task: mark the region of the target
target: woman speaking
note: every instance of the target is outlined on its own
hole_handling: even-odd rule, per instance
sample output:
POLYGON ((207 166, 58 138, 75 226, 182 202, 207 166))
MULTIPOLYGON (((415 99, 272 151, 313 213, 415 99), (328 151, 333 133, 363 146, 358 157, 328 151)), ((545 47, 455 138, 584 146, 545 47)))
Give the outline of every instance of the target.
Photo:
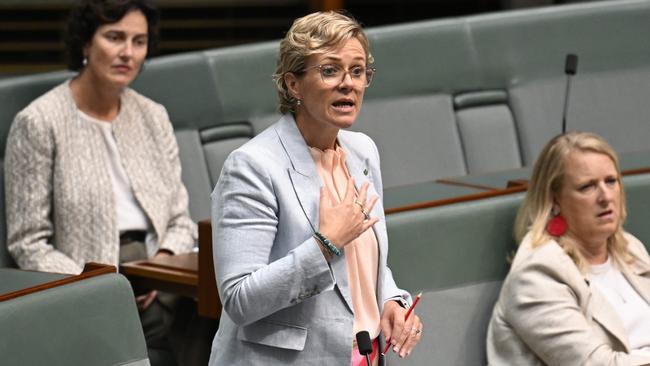
POLYGON ((275 78, 279 94, 282 118, 229 156, 213 193, 213 241, 217 283, 223 307, 220 325, 213 343, 210 365, 365 365, 352 341, 358 331, 367 330, 374 344, 372 358, 377 363, 380 331, 389 339, 400 357, 406 357, 420 339, 422 326, 417 315, 404 319, 410 295, 398 288, 387 265, 388 244, 381 196, 382 188, 378 151, 372 140, 364 134, 346 131, 355 121, 361 108, 364 93, 374 75, 368 41, 359 23, 337 12, 319 12, 296 20, 281 43, 275 78))

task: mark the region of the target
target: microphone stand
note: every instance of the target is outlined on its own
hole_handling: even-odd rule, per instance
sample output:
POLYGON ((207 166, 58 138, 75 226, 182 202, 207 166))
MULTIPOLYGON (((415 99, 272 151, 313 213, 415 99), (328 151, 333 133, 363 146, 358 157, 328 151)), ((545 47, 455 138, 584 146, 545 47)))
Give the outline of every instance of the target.
POLYGON ((571 84, 572 76, 571 74, 567 74, 566 80, 565 97, 563 113, 562 124, 562 134, 566 133, 566 127, 567 123, 566 123, 569 100, 571 84))
POLYGON ((569 105, 570 90, 571 86, 572 76, 576 74, 577 70, 578 60, 578 56, 574 54, 567 54, 565 61, 565 67, 566 83, 564 99, 564 105, 562 119, 562 134, 566 133, 568 105, 569 105))

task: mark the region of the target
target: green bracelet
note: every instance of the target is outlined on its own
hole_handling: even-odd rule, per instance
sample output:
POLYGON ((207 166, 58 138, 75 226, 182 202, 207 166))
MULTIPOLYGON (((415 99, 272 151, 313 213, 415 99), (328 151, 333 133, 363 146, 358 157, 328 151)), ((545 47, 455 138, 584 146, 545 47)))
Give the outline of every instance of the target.
POLYGON ((341 256, 341 251, 328 239, 322 234, 320 232, 316 231, 314 235, 319 242, 326 247, 329 252, 337 256, 341 256))

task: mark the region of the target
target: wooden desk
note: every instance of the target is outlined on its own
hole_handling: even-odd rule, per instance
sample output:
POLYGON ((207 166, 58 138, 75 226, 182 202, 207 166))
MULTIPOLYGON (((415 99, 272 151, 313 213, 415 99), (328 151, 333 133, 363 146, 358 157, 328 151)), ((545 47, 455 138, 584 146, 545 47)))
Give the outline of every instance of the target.
POLYGON ((494 190, 499 190, 516 186, 520 183, 528 180, 532 172, 532 166, 493 172, 480 174, 446 178, 437 180, 438 183, 452 184, 471 187, 481 188, 487 191, 494 190))
POLYGON ((129 279, 132 283, 134 287, 141 287, 155 289, 189 297, 197 298, 198 278, 198 253, 183 254, 125 263, 121 266, 121 270, 129 279))
MULTIPOLYGON (((435 182, 439 183, 462 186, 487 190, 500 190, 506 188, 520 187, 524 190, 527 188, 528 180, 532 174, 532 166, 524 167, 487 173, 470 175, 440 179, 435 182)), ((625 176, 629 175, 650 173, 650 150, 623 153, 619 155, 621 173, 625 176)))
POLYGON ((519 184, 500 189, 480 188, 470 185, 439 180, 434 182, 428 182, 411 185, 388 188, 384 190, 384 206, 386 215, 399 212, 453 204, 463 202, 484 199, 499 196, 522 192, 526 190, 526 186, 519 184))
POLYGON ((207 318, 218 319, 221 312, 221 304, 218 295, 213 267, 211 237, 211 227, 209 219, 199 222, 199 252, 183 254, 126 263, 121 266, 121 270, 134 285, 168 292, 196 299, 198 304, 198 314, 207 318))
POLYGON ((47 273, 7 268, 0 269, 0 274, 2 274, 3 283, 0 287, 0 302, 9 300, 18 297, 79 281, 92 277, 110 273, 115 273, 117 269, 113 266, 105 265, 91 262, 86 264, 82 273, 78 275, 70 275, 47 273))

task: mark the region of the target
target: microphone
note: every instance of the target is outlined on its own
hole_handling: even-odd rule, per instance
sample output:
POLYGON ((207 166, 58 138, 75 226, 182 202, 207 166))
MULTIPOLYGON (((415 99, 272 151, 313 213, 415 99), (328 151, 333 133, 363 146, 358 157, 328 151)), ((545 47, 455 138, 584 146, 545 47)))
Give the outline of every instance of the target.
POLYGON ((372 352, 372 343, 368 331, 361 331, 356 334, 356 337, 358 350, 360 354, 365 356, 366 360, 368 366, 372 366, 370 359, 370 355, 372 352))
POLYGON ((565 61, 565 75, 567 76, 564 103, 563 113, 562 120, 562 134, 566 133, 566 119, 568 108, 570 92, 570 88, 572 76, 576 74, 577 70, 578 60, 578 56, 574 54, 567 54, 565 61))

